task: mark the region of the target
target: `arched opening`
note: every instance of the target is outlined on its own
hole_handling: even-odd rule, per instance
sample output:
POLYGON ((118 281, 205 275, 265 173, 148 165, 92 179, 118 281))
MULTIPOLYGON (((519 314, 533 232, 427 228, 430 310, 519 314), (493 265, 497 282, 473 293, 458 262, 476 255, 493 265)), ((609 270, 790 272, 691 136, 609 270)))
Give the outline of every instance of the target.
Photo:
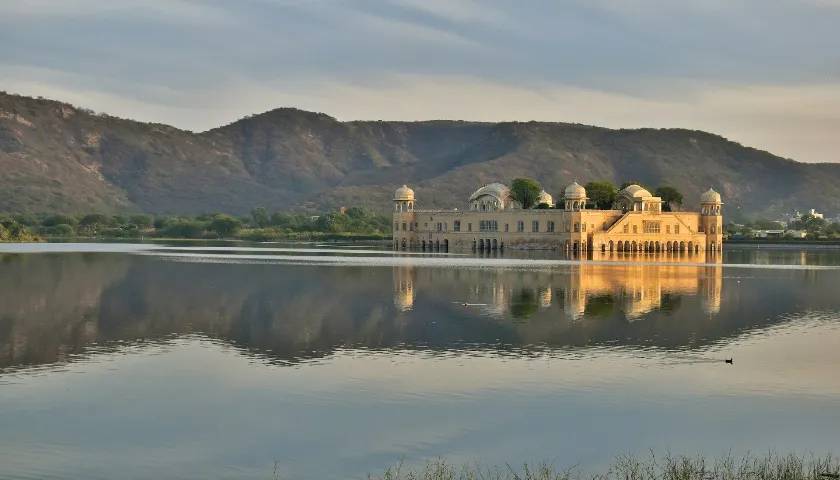
POLYGON ((661 245, 659 241, 655 242, 655 252, 659 253, 660 251, 661 253, 661 245))
POLYGON ((477 250, 477 241, 474 239, 472 243, 472 250, 475 251, 477 250))
POLYGON ((634 240, 631 245, 631 251, 634 252, 638 251, 637 244, 636 240, 635 242, 634 240))
POLYGON ((426 249, 426 242, 427 241, 423 240, 421 242, 421 247, 422 251, 425 251, 426 249))
POLYGON ((435 250, 438 251, 439 251, 440 247, 440 242, 439 240, 435 240, 435 250))
POLYGON ((497 239, 493 239, 492 242, 492 246, 493 250, 497 250, 498 248, 498 241, 497 239))
POLYGON ((401 241, 401 246, 402 250, 405 250, 407 245, 406 239, 404 237, 401 241))
POLYGON ((574 252, 578 252, 580 247, 580 245, 578 241, 574 241, 573 244, 573 250, 574 252))
POLYGON ((601 251, 602 253, 606 251, 606 244, 602 243, 601 246, 601 251))
POLYGON ((688 249, 689 253, 693 253, 694 251, 694 245, 692 241, 689 241, 688 244, 688 249))
POLYGON ((444 250, 448 252, 449 248, 449 243, 448 239, 444 239, 443 245, 444 249, 444 250))
POLYGON ((611 239, 609 242, 609 250, 610 252, 614 251, 614 243, 611 239))

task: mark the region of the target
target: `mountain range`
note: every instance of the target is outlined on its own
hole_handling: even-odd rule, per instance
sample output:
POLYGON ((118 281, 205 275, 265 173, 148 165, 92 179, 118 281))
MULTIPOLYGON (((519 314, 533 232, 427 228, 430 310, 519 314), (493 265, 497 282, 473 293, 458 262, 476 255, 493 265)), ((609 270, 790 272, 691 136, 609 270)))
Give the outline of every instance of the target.
POLYGON ((833 215, 840 211, 840 163, 802 164, 701 131, 678 129, 610 129, 577 124, 541 122, 401 121, 340 121, 325 114, 282 107, 197 134, 163 124, 139 122, 96 113, 61 102, 0 92, 0 212, 52 212, 245 213, 260 205, 271 210, 323 211, 343 206, 361 206, 387 212, 393 190, 404 183, 416 189, 418 208, 464 207, 469 194, 482 184, 522 177, 534 177, 556 198, 570 181, 610 180, 617 183, 632 179, 650 186, 672 185, 684 193, 686 208, 694 208, 701 192, 712 187, 722 193, 729 218, 771 216, 797 209, 815 208, 833 215))

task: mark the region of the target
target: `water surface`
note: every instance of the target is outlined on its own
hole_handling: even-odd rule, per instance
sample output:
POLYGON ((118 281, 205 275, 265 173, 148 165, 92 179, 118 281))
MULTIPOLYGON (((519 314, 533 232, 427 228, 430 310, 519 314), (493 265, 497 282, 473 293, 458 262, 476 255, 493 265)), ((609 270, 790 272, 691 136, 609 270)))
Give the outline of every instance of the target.
POLYGON ((0 244, 0 478, 271 478, 275 465, 282 479, 362 478, 402 459, 410 464, 443 455, 451 460, 495 464, 546 461, 595 469, 619 453, 656 451, 715 455, 730 451, 835 452, 840 438, 840 248, 732 247, 720 257, 690 256, 609 257, 583 261, 549 252, 496 255, 398 255, 374 245, 264 245, 0 244))

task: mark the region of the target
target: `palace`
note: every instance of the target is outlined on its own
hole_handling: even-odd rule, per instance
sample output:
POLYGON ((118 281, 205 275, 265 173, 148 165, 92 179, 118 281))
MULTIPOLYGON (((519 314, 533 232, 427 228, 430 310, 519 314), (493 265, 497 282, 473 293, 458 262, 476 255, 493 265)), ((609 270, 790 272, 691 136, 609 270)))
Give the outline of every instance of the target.
POLYGON ((508 187, 498 182, 483 186, 470 195, 467 210, 417 210, 414 191, 405 185, 395 191, 393 221, 393 248, 442 251, 455 250, 502 250, 506 248, 533 249, 554 249, 575 252, 716 252, 722 249, 722 203, 720 194, 711 188, 700 196, 699 211, 664 212, 662 199, 639 185, 630 185, 620 191, 612 210, 591 209, 585 188, 575 182, 565 188, 562 198, 555 206, 552 196, 543 191, 536 203, 546 203, 550 208, 524 209, 514 200, 508 187))

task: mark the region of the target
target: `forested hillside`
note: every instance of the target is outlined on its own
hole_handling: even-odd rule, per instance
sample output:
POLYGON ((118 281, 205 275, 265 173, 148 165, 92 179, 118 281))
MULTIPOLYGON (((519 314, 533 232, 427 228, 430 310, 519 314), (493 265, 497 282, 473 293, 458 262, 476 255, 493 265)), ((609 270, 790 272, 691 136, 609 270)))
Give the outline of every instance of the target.
POLYGON ((654 185, 673 185, 683 192, 690 207, 702 191, 712 186, 723 194, 729 217, 766 215, 813 207, 831 214, 840 211, 840 164, 803 164, 735 143, 714 134, 678 129, 615 130, 574 124, 535 122, 488 123, 457 121, 392 122, 386 121, 341 122, 325 114, 282 108, 246 118, 206 132, 193 133, 165 125, 144 123, 97 114, 60 102, 0 93, 0 211, 27 212, 56 212, 243 213, 261 205, 269 209, 321 211, 341 206, 361 206, 387 211, 393 189, 406 182, 416 189, 419 207, 463 206, 469 193, 481 184, 524 176, 536 178, 556 197, 570 181, 610 180, 617 183, 631 179, 654 185))

